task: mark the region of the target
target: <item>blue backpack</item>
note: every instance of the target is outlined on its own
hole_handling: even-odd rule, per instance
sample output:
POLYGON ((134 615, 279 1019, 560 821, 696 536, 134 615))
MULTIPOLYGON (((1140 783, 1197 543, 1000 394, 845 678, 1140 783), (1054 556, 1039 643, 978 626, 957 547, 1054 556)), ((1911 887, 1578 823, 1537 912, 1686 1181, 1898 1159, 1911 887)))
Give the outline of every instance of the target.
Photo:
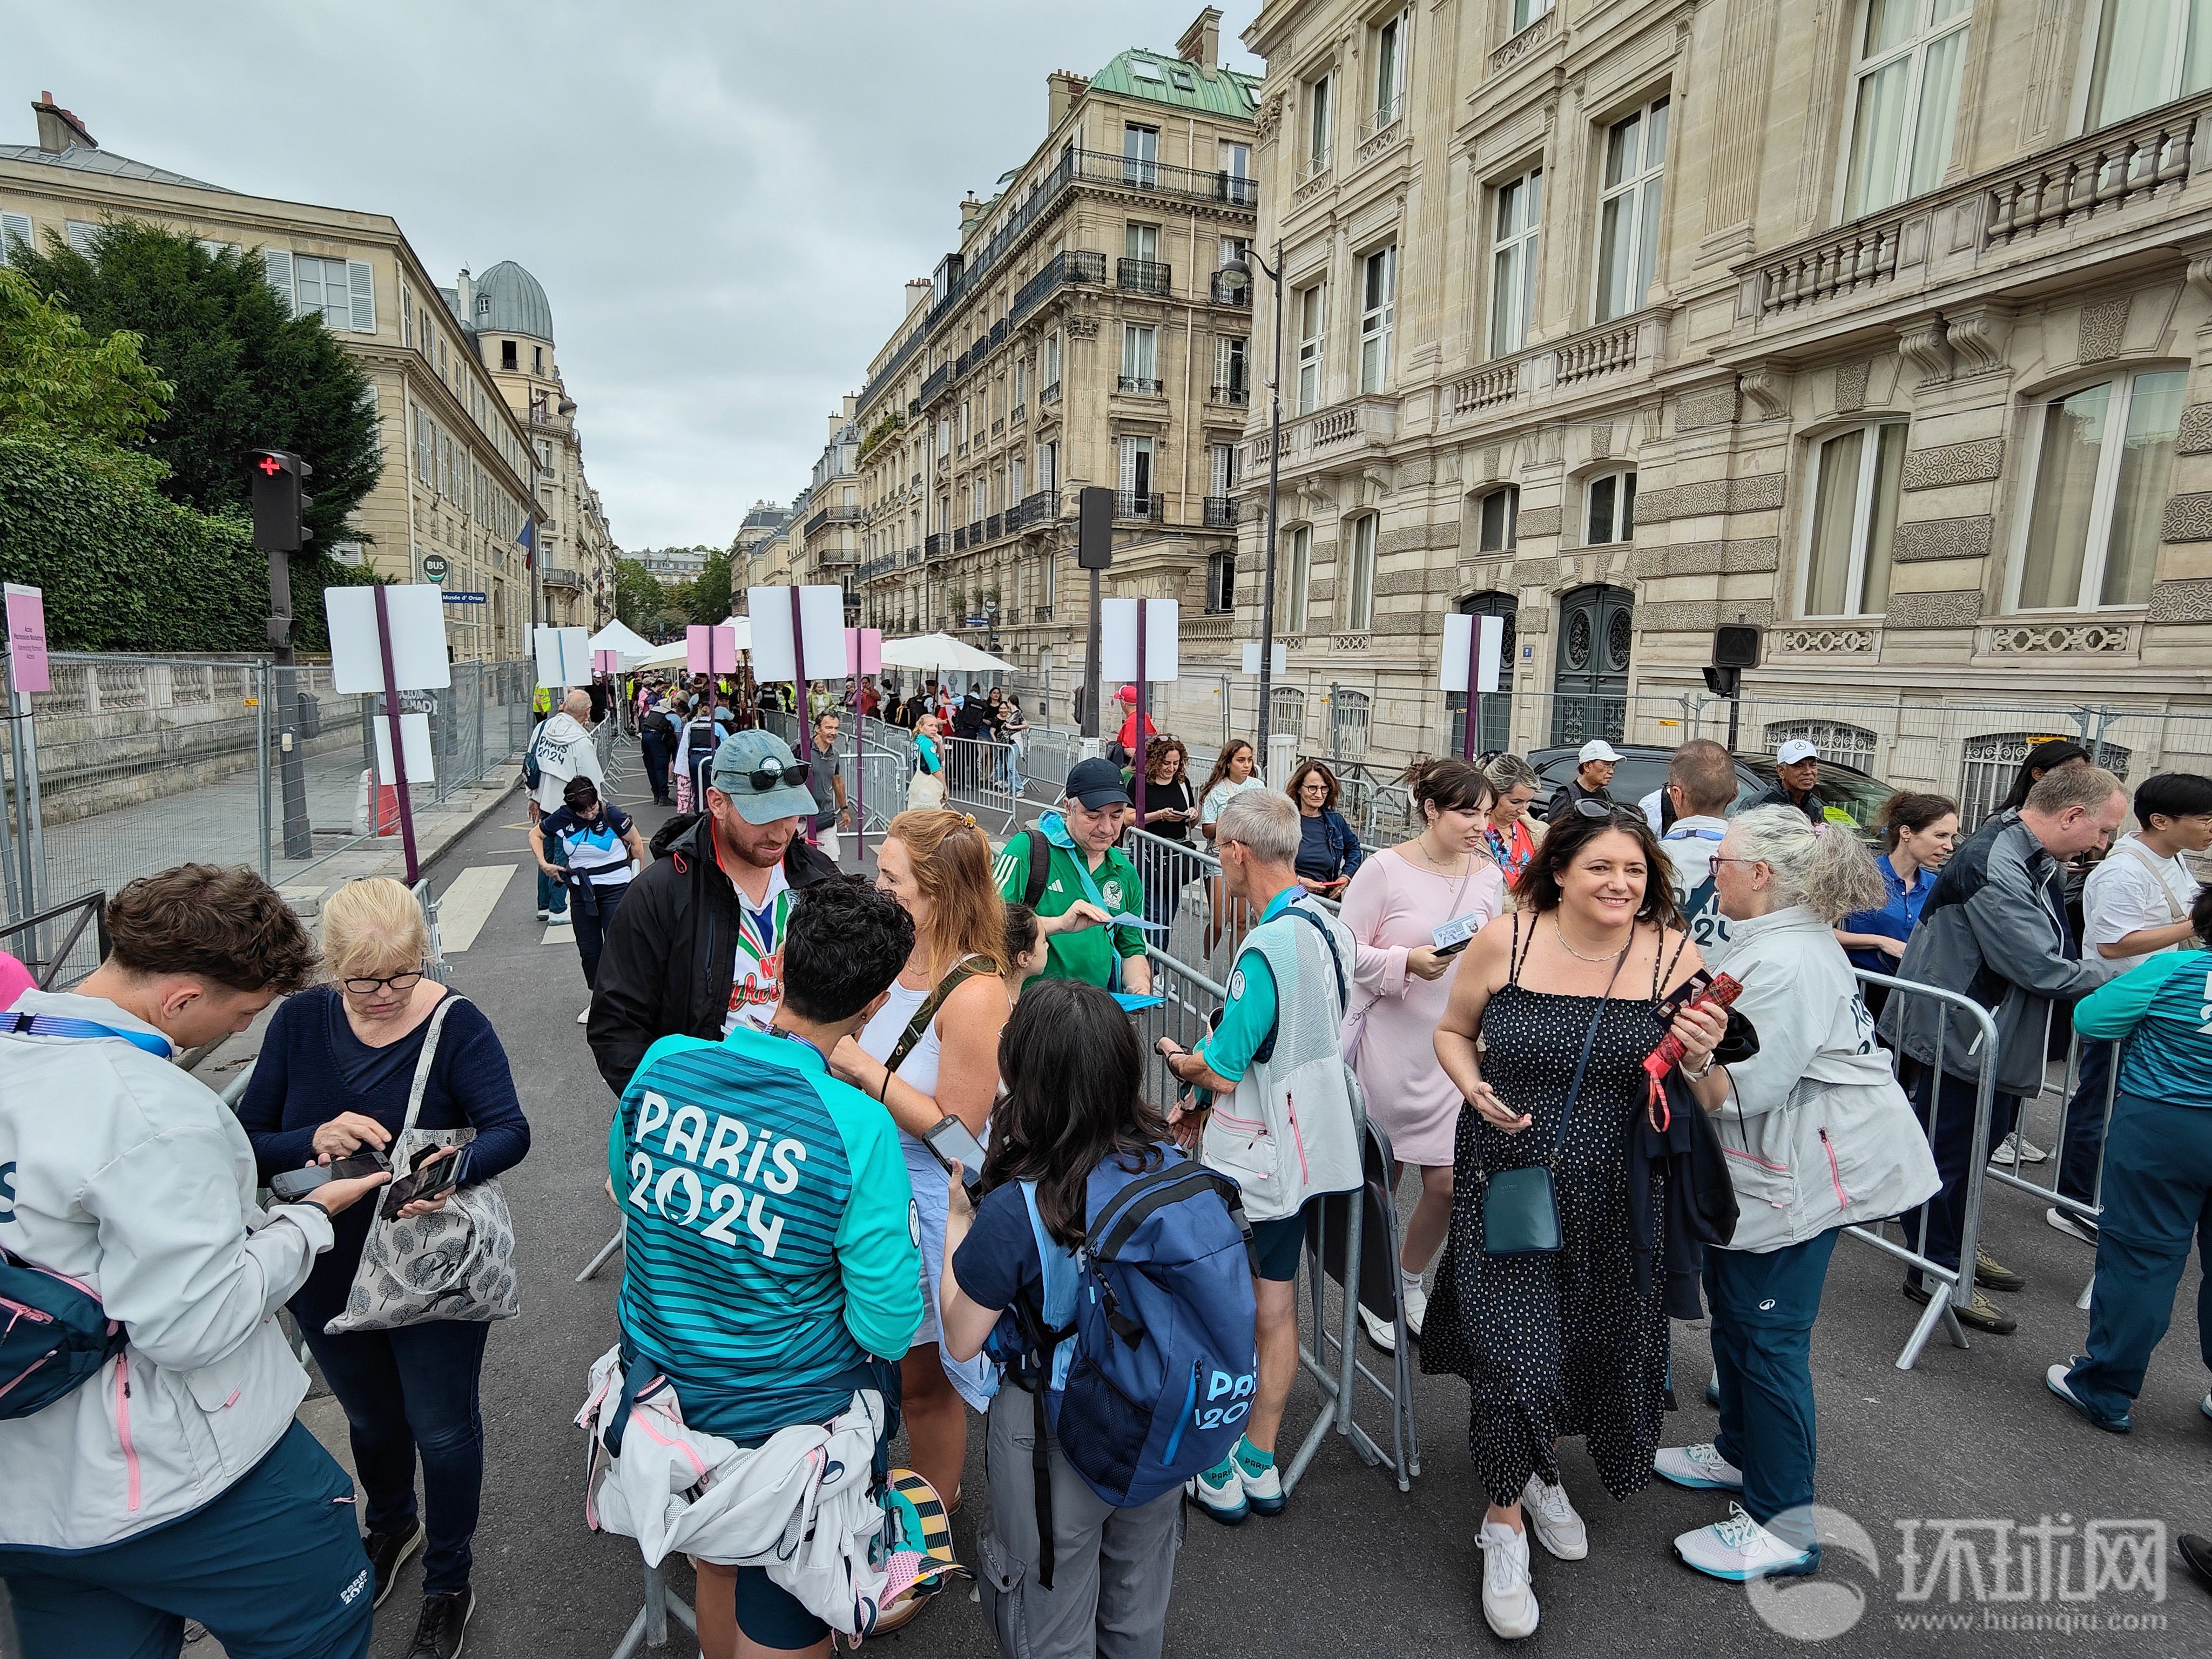
POLYGON ((88 1381, 127 1346, 128 1336, 120 1322, 108 1319, 98 1298, 76 1281, 36 1267, 9 1252, 0 1250, 0 1420, 30 1417, 88 1381))
MULTIPOLYGON (((1230 1454, 1243 1430, 1257 1380, 1252 1243, 1236 1183, 1164 1146, 1159 1165, 1133 1172, 1121 1157, 1107 1158, 1087 1178, 1085 1246, 1071 1252, 1050 1238, 1037 1209, 1034 1183, 1022 1183, 1044 1277, 1043 1313, 1017 1304, 1020 1352, 1000 1356, 1036 1401, 1036 1496, 1040 1538, 1054 1537, 1045 1441, 1046 1423, 1069 1462, 1104 1502, 1134 1508, 1172 1491, 1230 1454)), ((1039 1583, 1050 1589, 1052 1550, 1048 1543, 1039 1583)))

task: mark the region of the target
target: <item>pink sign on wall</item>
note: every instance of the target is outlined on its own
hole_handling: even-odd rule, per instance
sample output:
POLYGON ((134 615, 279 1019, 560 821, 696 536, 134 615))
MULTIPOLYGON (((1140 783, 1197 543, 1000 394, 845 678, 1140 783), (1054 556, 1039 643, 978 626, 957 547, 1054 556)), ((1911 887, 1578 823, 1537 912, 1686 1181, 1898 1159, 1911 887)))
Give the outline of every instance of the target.
POLYGON ((5 584, 4 595, 9 656, 10 684, 16 693, 46 692, 51 689, 42 591, 33 586, 5 584))

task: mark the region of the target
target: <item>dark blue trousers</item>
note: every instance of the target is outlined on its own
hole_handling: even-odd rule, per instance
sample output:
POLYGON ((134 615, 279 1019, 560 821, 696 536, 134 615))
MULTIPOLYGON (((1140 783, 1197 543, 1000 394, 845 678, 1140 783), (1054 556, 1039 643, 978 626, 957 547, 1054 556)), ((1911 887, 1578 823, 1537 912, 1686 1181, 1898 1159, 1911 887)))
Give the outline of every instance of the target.
POLYGON ((2076 1091, 2068 1109, 2057 1188, 2059 1194, 2085 1202, 2094 1201, 2097 1170, 2106 1133, 2106 1097, 2117 1044, 2112 1042, 2084 1039, 2081 1048, 2076 1091))
POLYGON ((8 1584, 24 1659, 177 1659, 188 1617, 203 1622, 235 1659, 364 1659, 369 1651, 374 1586, 357 1528, 352 1481, 303 1425, 295 1422, 255 1468, 204 1506, 162 1526, 105 1547, 70 1553, 0 1545, 0 1578, 8 1584))
POLYGON ((409 1529, 416 1517, 415 1472, 418 1455, 422 1471, 426 1533, 422 1585, 425 1595, 457 1591, 468 1587, 483 1473, 483 1440, 477 1395, 481 1366, 489 1327, 478 1322, 432 1321, 386 1331, 329 1335, 315 1322, 301 1320, 302 1334, 347 1416, 356 1469, 368 1503, 362 1524, 372 1533, 409 1529))
POLYGON ((1711 1315, 1711 1343, 1721 1401, 1716 1448, 1744 1474, 1743 1507, 1765 1528, 1802 1548, 1816 1543, 1809 1508, 1814 1495, 1815 1407, 1809 1364, 1810 1337, 1838 1231, 1832 1230, 1794 1245, 1759 1254, 1709 1247, 1705 1252, 1705 1283, 1711 1315))
POLYGON ((642 759, 653 799, 657 805, 669 799, 669 773, 672 755, 664 739, 654 732, 647 732, 641 735, 640 742, 642 759))
POLYGON ((596 971, 606 933, 617 909, 629 884, 625 883, 605 885, 587 884, 576 889, 573 896, 572 919, 582 969, 587 987, 596 988, 596 971))
POLYGON ((2087 1356, 2076 1361, 2068 1380, 2072 1390, 2094 1411, 2107 1417, 2123 1416, 2141 1391, 2149 1357, 2169 1328, 2176 1293, 2194 1238, 2208 1273, 2199 1289, 2197 1308, 2200 1349, 2208 1368, 2212 1368, 2212 1109, 2156 1102, 2123 1092, 2115 1099, 2105 1152, 2105 1177, 2087 1356))
MULTIPOLYGON (((1969 1171, 1975 1159, 1984 1161, 2013 1127, 2017 1115, 2018 1097, 1999 1091, 1993 1096, 1990 1123, 1983 1146, 1972 1146, 1976 1083, 1944 1072, 1940 1078, 1931 1066, 1907 1060, 1901 1067, 1901 1079, 1917 1116, 1926 1129, 1932 1112, 1936 1123, 1930 1135, 1931 1150, 1942 1186, 1921 1210, 1907 1212, 1901 1218, 1909 1248, 1921 1249, 1920 1217, 1927 1216, 1925 1254, 1931 1261, 1957 1268, 1967 1198, 1969 1171)), ((1908 1280, 1917 1285, 1921 1277, 1916 1270, 1908 1273, 1908 1280)))

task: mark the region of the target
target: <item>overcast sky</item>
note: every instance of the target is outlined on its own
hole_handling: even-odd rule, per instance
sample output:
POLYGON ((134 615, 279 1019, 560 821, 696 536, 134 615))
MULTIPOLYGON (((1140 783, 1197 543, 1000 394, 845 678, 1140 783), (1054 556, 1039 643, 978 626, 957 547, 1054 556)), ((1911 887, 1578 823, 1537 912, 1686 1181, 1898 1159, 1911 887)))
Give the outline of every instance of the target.
MULTIPOLYGON (((440 282, 512 258, 538 276, 550 296, 563 380, 579 405, 587 471, 624 549, 728 541, 756 498, 787 499, 806 483, 834 410, 900 319, 906 279, 926 274, 957 239, 957 201, 969 188, 982 196, 1043 138, 1048 72, 1092 74, 1128 46, 1172 52, 1199 0, 1126 0, 1081 5, 1010 1, 656 0, 617 6, 547 0, 353 5, 0 1, 12 106, 0 105, 0 143, 36 142, 30 100, 49 88, 107 149, 244 192, 392 215, 440 282)), ((1257 0, 1224 4, 1223 55, 1231 66, 1259 72, 1237 37, 1257 12, 1257 0)))

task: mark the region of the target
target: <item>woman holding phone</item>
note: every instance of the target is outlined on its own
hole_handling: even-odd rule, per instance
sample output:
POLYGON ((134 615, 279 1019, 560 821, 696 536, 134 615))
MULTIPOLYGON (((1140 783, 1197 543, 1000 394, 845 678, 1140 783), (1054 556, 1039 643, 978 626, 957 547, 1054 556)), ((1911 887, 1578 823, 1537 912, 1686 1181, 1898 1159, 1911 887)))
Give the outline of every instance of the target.
POLYGON ((1146 782, 1143 830, 1171 847, 1157 847, 1134 841, 1129 848, 1139 864, 1146 900, 1146 920, 1159 925, 1172 925, 1182 890, 1200 873, 1200 861, 1189 853, 1192 828, 1197 818, 1197 795, 1188 776, 1188 751, 1182 741, 1171 735, 1151 738, 1145 760, 1146 782))
POLYGON ((992 1387, 988 1366, 943 1355, 937 1296, 945 1248, 946 1171, 925 1137, 949 1115, 981 1143, 999 1086, 998 1046, 1012 1006, 1006 983, 1005 905, 991 879, 992 854, 974 819, 947 810, 909 810, 892 819, 878 852, 877 886, 904 908, 915 927, 913 955, 890 989, 889 1000, 856 1038, 847 1037, 830 1057, 836 1075, 882 1101, 900 1130, 919 1219, 926 1317, 902 1364, 903 1411, 913 1468, 955 1509, 966 1452, 965 1402, 987 1410, 992 1387))
MULTIPOLYGON (((333 1245, 287 1306, 346 1415, 356 1473, 366 1497, 365 1543, 380 1606, 407 1556, 423 1547, 422 1602, 413 1652, 458 1652, 474 1602, 469 1583, 485 1459, 477 1391, 489 1325, 433 1318, 388 1330, 326 1334, 325 1326, 343 1310, 378 1204, 362 1203, 337 1218, 333 1245), (425 1498, 419 1518, 414 1490, 418 1459, 425 1498)), ((323 947, 334 981, 291 996, 274 1012, 239 1112, 264 1178, 371 1152, 385 1152, 403 1128, 434 1014, 450 993, 422 970, 430 944, 420 906, 404 884, 380 877, 345 884, 324 903, 323 947)), ((531 1143, 505 1053, 489 1022, 471 1002, 459 999, 438 1028, 416 1126, 422 1130, 472 1128, 475 1138, 457 1153, 459 1185, 487 1180, 519 1164, 531 1143)), ((443 1208, 451 1188, 401 1208, 402 1219, 443 1208)), ((424 1181, 445 1172, 424 1159, 424 1181)))
MULTIPOLYGON (((1449 972, 1457 958, 1436 945, 1436 930, 1455 923, 1462 946, 1504 908, 1504 881, 1486 848, 1484 831, 1493 795, 1482 771, 1467 760, 1449 759, 1419 765, 1412 775, 1413 801, 1424 826, 1419 836, 1362 863, 1344 895, 1340 917, 1355 938, 1357 987, 1344 1028, 1344 1047, 1364 1089, 1369 1115, 1389 1135, 1394 1157, 1393 1188, 1407 1164, 1420 1170, 1421 1196, 1406 1226, 1399 1263, 1408 1334, 1419 1339, 1427 1309, 1422 1276, 1444 1241, 1452 1210, 1454 1145, 1462 1098, 1438 1062, 1432 1038, 1449 998, 1449 972)), ((1395 1329, 1362 1307, 1360 1316, 1371 1341, 1387 1352, 1395 1349, 1395 1329)))

